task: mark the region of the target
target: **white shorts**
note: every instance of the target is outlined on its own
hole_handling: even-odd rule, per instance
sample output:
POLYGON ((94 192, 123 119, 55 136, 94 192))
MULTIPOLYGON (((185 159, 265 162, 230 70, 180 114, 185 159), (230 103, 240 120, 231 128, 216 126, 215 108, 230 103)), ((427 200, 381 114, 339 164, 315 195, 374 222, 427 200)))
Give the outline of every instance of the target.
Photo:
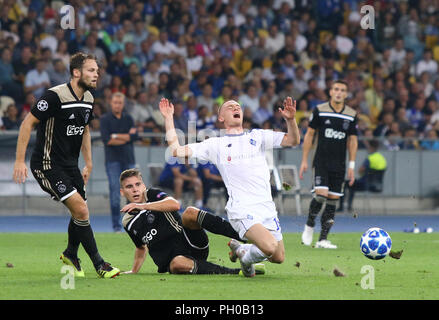
MULTIPOLYGON (((245 217, 236 219, 230 218, 229 217, 229 221, 232 226, 238 233, 241 239, 246 240, 245 234, 254 224, 259 223, 263 225, 267 229, 270 231, 277 241, 281 241, 283 238, 281 231, 281 228, 277 213, 274 202, 266 202, 242 208, 240 208, 240 216, 242 216, 242 210, 248 214, 245 217)), ((233 218, 233 209, 228 211, 228 216, 233 218)))

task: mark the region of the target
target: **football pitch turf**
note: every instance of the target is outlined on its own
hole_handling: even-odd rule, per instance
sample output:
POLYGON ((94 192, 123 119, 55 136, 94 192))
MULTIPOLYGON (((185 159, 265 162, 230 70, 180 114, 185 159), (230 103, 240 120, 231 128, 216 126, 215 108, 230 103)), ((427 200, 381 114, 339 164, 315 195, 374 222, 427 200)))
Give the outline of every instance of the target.
MULTIPOLYGON (((113 279, 98 279, 88 257, 81 247, 79 253, 86 278, 77 278, 72 282, 66 282, 67 273, 62 273, 62 264, 58 256, 66 248, 67 233, 0 233, 0 299, 15 300, 31 299, 66 300, 76 299, 93 300, 119 299, 126 300, 150 299, 159 300, 278 300, 351 299, 355 300, 386 299, 439 299, 439 260, 437 256, 439 244, 439 233, 415 234, 392 232, 391 236, 393 242, 392 251, 404 250, 400 259, 387 258, 377 261, 370 260, 363 256, 359 248, 361 233, 335 233, 330 235, 331 241, 339 246, 337 250, 319 249, 300 245, 300 233, 285 233, 286 262, 280 265, 265 262, 267 274, 251 278, 234 275, 182 275, 158 274, 151 258, 147 257, 139 274, 123 275, 113 279), (333 271, 335 267, 345 275, 336 277, 333 271)), ((121 270, 130 270, 133 261, 134 248, 127 234, 101 233, 95 235, 102 256, 121 270)), ((209 261, 232 267, 238 267, 239 263, 232 264, 228 259, 227 239, 209 233, 210 245, 209 261)))

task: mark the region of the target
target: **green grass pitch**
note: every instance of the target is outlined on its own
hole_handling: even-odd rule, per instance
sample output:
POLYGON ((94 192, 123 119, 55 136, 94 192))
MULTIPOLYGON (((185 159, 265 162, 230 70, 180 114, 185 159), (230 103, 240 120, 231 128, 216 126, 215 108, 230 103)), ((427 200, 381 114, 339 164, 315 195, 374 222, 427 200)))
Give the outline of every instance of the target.
MULTIPOLYGON (((140 273, 133 275, 122 275, 114 279, 98 279, 89 259, 81 247, 79 253, 87 277, 74 280, 74 289, 62 289, 62 278, 67 274, 61 273, 62 264, 59 259, 59 255, 66 246, 67 234, 59 233, 0 233, 0 299, 52 299, 56 300, 71 299, 101 300, 105 299, 204 300, 232 300, 339 299, 437 299, 439 295, 439 260, 437 256, 439 244, 439 233, 412 234, 391 232, 394 250, 404 250, 400 260, 388 257, 384 260, 374 261, 365 258, 359 250, 360 233, 339 233, 330 235, 330 239, 340 247, 336 250, 329 250, 306 247, 300 244, 300 233, 284 233, 286 256, 284 264, 277 265, 266 262, 267 275, 249 278, 233 275, 182 275, 158 274, 152 261, 148 256, 140 273), (374 274, 374 289, 363 289, 361 283, 370 284, 371 270, 361 274, 362 266, 372 265, 374 274), (346 275, 337 278, 332 271, 337 268, 346 275)), ((133 260, 134 248, 127 234, 97 233, 96 238, 101 254, 104 258, 122 270, 129 270, 133 260)), ((227 238, 210 234, 210 261, 232 267, 240 265, 231 263, 228 259, 227 238)))

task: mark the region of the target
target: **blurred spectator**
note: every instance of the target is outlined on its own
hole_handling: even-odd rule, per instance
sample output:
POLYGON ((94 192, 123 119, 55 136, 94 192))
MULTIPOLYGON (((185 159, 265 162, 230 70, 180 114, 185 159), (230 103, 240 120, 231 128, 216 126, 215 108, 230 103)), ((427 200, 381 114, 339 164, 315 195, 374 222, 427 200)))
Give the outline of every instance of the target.
POLYGON ((69 82, 70 78, 70 73, 68 69, 66 67, 61 59, 54 59, 53 62, 54 66, 53 70, 48 73, 51 82, 51 86, 55 86, 64 83, 69 82))
POLYGON ((3 128, 6 130, 19 130, 21 122, 21 121, 18 116, 18 110, 15 104, 9 104, 5 112, 5 114, 2 118, 3 128))
POLYGON ((419 149, 419 143, 416 137, 417 136, 416 129, 412 127, 408 127, 403 133, 403 140, 401 144, 401 149, 404 150, 415 150, 419 149))
POLYGON ((112 95, 111 102, 111 110, 102 116, 100 120, 100 125, 101 137, 104 143, 105 148, 105 164, 109 185, 110 204, 113 230, 120 233, 122 229, 120 221, 120 192, 119 179, 120 175, 124 170, 135 167, 135 160, 133 142, 138 138, 136 129, 132 117, 123 111, 125 100, 124 94, 117 92, 112 95))
POLYGON ((255 86, 251 84, 247 86, 247 88, 246 92, 239 96, 239 100, 244 110, 248 108, 250 109, 252 113, 256 112, 258 110, 259 106, 259 99, 257 90, 255 86))
POLYGON ((428 131, 425 137, 425 140, 422 141, 420 145, 424 150, 431 150, 438 151, 439 149, 439 144, 438 135, 436 130, 431 129, 431 130, 428 131))
POLYGON ((432 59, 432 54, 431 50, 425 50, 423 55, 423 59, 418 62, 416 66, 416 75, 419 77, 423 72, 427 72, 431 74, 431 75, 435 75, 437 73, 438 69, 438 65, 436 61, 432 59))
POLYGON ((272 116, 272 108, 270 104, 266 95, 262 95, 259 99, 259 107, 253 114, 252 118, 253 122, 257 124, 258 126, 262 126, 262 124, 272 116))
POLYGON ((338 30, 338 33, 335 38, 337 51, 340 53, 338 54, 344 55, 346 56, 350 54, 354 46, 353 40, 348 37, 348 30, 346 25, 341 25, 338 30))
POLYGON ((284 46, 285 42, 285 35, 281 32, 278 30, 278 26, 276 24, 272 24, 269 28, 269 31, 268 36, 265 43, 265 48, 268 50, 269 54, 275 54, 281 50, 284 46))
POLYGON ((177 158, 170 158, 166 163, 164 168, 159 178, 159 187, 165 188, 173 190, 174 196, 177 201, 182 205, 183 194, 183 190, 193 190, 195 197, 195 206, 199 208, 203 208, 203 187, 202 182, 193 166, 187 163, 179 163, 177 158))
POLYGON ((189 120, 184 112, 184 106, 182 101, 175 101, 174 104, 174 124, 175 128, 180 130, 184 133, 188 133, 188 122, 189 120))
POLYGON ((13 66, 16 77, 17 75, 17 79, 23 86, 25 78, 25 77, 28 72, 35 68, 35 62, 33 58, 32 50, 30 46, 24 46, 21 51, 19 59, 13 61, 13 66))
POLYGON ((95 56, 97 59, 98 64, 102 64, 106 58, 105 52, 101 48, 97 46, 97 41, 98 39, 96 34, 94 33, 90 33, 86 38, 84 46, 80 48, 81 51, 87 54, 91 54, 95 56))
POLYGON ((26 74, 24 84, 25 93, 32 92, 37 99, 43 94, 46 89, 50 87, 50 79, 48 73, 45 71, 46 63, 43 59, 38 59, 36 62, 35 69, 33 69, 26 74))
POLYGON ((210 194, 212 189, 218 189, 223 188, 226 201, 228 200, 228 194, 221 176, 216 166, 209 162, 205 164, 199 164, 197 168, 197 172, 202 182, 203 186, 203 207, 207 208, 208 200, 209 202, 210 194))
POLYGON ((425 103, 425 99, 421 98, 417 98, 414 103, 413 107, 409 108, 406 112, 406 116, 408 120, 410 125, 417 129, 420 125, 424 117, 423 110, 425 103))
POLYGON ((15 75, 14 70, 12 63, 12 53, 9 48, 5 47, 1 52, 0 67, 0 94, 10 96, 15 99, 19 98, 21 94, 21 85, 15 80, 19 80, 17 76, 15 75))
POLYGON ((387 112, 382 115, 382 119, 374 131, 374 133, 373 131, 375 137, 384 137, 386 134, 390 129, 390 127, 394 120, 394 116, 393 116, 392 112, 387 112))

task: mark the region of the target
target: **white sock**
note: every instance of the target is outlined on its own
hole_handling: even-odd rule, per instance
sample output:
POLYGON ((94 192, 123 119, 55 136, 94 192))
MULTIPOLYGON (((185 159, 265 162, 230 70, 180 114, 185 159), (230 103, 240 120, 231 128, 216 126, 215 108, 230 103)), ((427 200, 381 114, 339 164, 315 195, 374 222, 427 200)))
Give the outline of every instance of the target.
POLYGON ((256 245, 252 244, 250 244, 244 255, 242 255, 241 259, 240 259, 242 263, 247 264, 252 264, 260 262, 268 258, 256 245))

